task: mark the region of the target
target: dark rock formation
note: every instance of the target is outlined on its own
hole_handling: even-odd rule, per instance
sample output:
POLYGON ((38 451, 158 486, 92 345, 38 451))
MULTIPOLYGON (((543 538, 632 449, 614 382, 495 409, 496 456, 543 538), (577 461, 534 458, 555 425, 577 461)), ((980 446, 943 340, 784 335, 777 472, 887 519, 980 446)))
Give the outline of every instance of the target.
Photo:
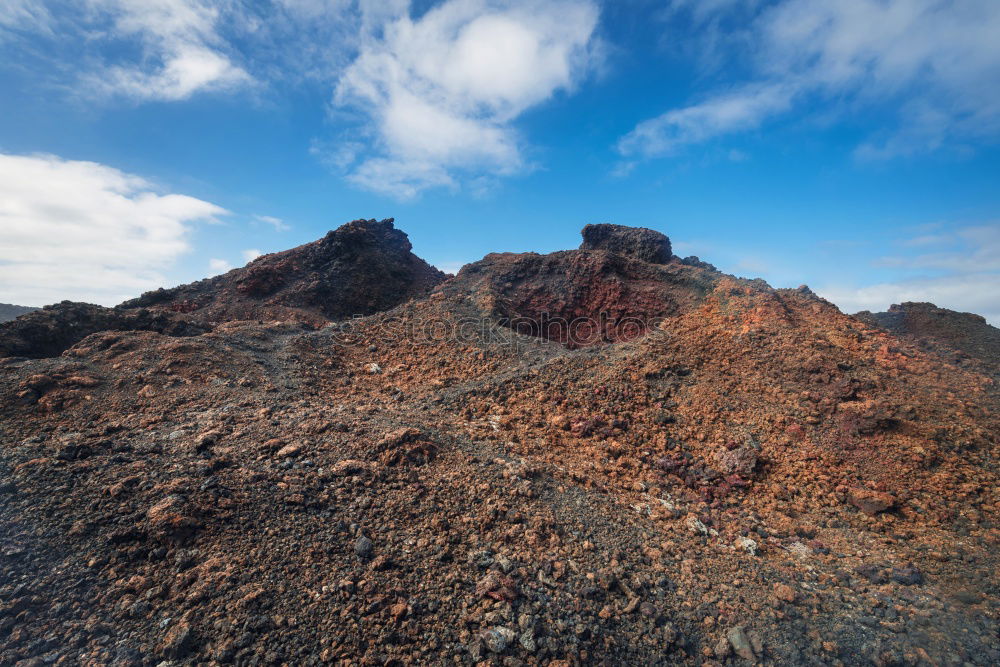
POLYGON ((661 233, 647 228, 639 228, 610 224, 588 224, 582 230, 583 242, 580 247, 581 250, 606 250, 617 254, 629 256, 649 263, 664 264, 669 263, 673 256, 669 238, 661 233))
POLYGON ((293 249, 260 257, 246 266, 213 278, 182 286, 150 292, 123 304, 124 308, 148 307, 155 310, 183 313, 192 319, 203 322, 218 322, 236 320, 294 320, 318 326, 330 320, 387 310, 411 298, 424 295, 445 278, 444 274, 413 254, 407 235, 393 227, 393 219, 379 220, 358 220, 345 224, 319 240, 293 249))
POLYGON ((12 320, 24 314, 37 310, 36 308, 0 303, 0 323, 12 320))
POLYGON ((411 298, 424 295, 445 279, 445 275, 413 254, 406 234, 394 228, 392 220, 357 220, 343 225, 316 242, 258 258, 246 266, 220 276, 177 287, 152 291, 112 309, 90 304, 66 302, 50 306, 0 327, 0 356, 55 357, 91 333, 110 330, 144 330, 180 336, 201 334, 219 323, 240 320, 294 321, 317 327, 335 319, 367 315, 391 308, 411 298))
POLYGON ((92 304, 64 301, 58 304, 47 306, 0 325, 0 357, 18 357, 41 358, 58 356, 65 350, 91 334, 108 330, 129 331, 151 331, 176 336, 188 336, 204 333, 207 328, 164 313, 151 312, 147 309, 124 310, 119 308, 108 308, 92 304))
POLYGON ((583 229, 584 242, 580 249, 541 255, 533 253, 494 253, 477 262, 465 266, 454 280, 442 288, 449 294, 467 293, 476 295, 478 304, 519 332, 560 342, 572 348, 605 342, 628 340, 644 334, 661 319, 685 312, 700 303, 722 275, 707 266, 689 266, 665 260, 671 255, 668 238, 652 230, 611 225, 589 225, 583 229))
POLYGON ((1000 329, 992 326, 980 315, 941 308, 926 302, 907 302, 892 305, 887 312, 875 313, 868 311, 859 312, 855 316, 872 325, 888 330, 896 335, 910 340, 943 356, 951 362, 961 364, 973 359, 983 364, 987 371, 1000 376, 1000 329))

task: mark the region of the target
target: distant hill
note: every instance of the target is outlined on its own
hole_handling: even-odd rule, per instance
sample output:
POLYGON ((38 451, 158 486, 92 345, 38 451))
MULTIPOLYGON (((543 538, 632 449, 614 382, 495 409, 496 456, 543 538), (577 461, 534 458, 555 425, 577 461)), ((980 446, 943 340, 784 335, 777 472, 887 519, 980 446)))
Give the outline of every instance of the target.
POLYGON ((23 314, 31 312, 38 309, 33 307, 29 307, 0 303, 0 322, 4 322, 12 320, 23 314))
POLYGON ((862 320, 890 331, 894 334, 931 350, 953 363, 961 365, 972 358, 983 364, 986 369, 996 375, 1000 376, 1000 329, 992 326, 980 315, 960 312, 938 307, 931 303, 909 302, 891 306, 887 312, 873 313, 866 311, 856 314, 862 320))

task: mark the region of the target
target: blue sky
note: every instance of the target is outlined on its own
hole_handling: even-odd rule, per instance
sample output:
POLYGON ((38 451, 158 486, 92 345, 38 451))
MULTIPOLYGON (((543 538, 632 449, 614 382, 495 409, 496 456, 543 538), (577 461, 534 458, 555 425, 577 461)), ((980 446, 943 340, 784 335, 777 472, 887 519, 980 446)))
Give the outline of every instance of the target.
POLYGON ((187 282, 240 265, 255 255, 308 242, 350 219, 395 217, 419 255, 449 272, 492 251, 548 251, 576 247, 583 224, 604 221, 651 227, 669 234, 678 254, 695 254, 729 272, 789 287, 805 283, 849 312, 907 300, 926 300, 1000 320, 1000 18, 996 0, 718 0, 390 1, 90 0, 83 2, 8 0, 0 9, 0 301, 37 305, 67 298, 112 304, 153 287, 187 282))

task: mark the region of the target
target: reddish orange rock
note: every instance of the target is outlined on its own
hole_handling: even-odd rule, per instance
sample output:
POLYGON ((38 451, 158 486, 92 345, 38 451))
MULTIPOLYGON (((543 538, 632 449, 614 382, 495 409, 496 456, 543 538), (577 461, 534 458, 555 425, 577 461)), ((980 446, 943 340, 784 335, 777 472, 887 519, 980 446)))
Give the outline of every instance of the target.
POLYGON ((853 488, 848 491, 847 496, 848 502, 866 514, 872 516, 888 510, 892 508, 896 505, 896 498, 890 494, 886 493, 857 488, 853 488))

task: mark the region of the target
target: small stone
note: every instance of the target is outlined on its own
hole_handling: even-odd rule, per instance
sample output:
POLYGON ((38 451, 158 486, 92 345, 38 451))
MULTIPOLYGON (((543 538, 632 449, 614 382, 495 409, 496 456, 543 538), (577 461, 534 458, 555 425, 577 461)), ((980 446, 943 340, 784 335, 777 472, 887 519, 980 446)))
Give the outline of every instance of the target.
POLYGON ((790 603, 794 602, 796 598, 796 591, 791 587, 786 584, 780 583, 775 583, 773 589, 774 595, 778 600, 790 603))
POLYGON ((366 369, 369 374, 378 374, 382 372, 382 368, 376 363, 372 362, 367 365, 366 369))
POLYGON ((354 551, 358 558, 363 559, 367 559, 372 556, 374 549, 373 542, 368 537, 361 535, 356 541, 354 545, 354 551))
POLYGON ((188 623, 179 622, 167 632, 158 649, 160 654, 167 658, 174 659, 182 658, 190 652, 193 642, 193 631, 188 623))
POLYGON ((516 636, 513 630, 503 626, 497 626, 482 633, 482 640, 488 650, 494 653, 503 653, 516 636))
POLYGON ((693 514, 689 514, 686 520, 686 524, 690 531, 695 534, 707 535, 709 531, 707 527, 698 517, 693 514))
POLYGON ((745 551, 752 556, 757 556, 758 545, 757 542, 747 537, 742 536, 736 539, 736 546, 745 551))
POLYGON ((537 648, 537 644, 534 637, 534 629, 529 629, 519 634, 519 642, 524 650, 530 653, 536 652, 537 648))
POLYGON ((920 585, 924 583, 924 577, 921 571, 911 564, 902 568, 893 568, 890 576, 892 580, 899 584, 907 586, 916 585, 920 585))
POLYGON ((301 444, 289 444, 281 448, 275 455, 279 458, 290 458, 299 455, 302 449, 301 444))
POLYGON ((727 632, 726 637, 735 654, 747 660, 754 660, 755 656, 748 637, 743 626, 736 626, 731 628, 727 632))
POLYGON ((890 494, 858 488, 853 488, 848 491, 847 497, 848 502, 866 514, 873 516, 879 513, 884 512, 892 508, 896 505, 896 498, 890 494))
POLYGON ((331 467, 330 472, 332 475, 341 477, 346 476, 357 475, 369 471, 371 467, 370 463, 359 460, 349 459, 338 462, 331 467))

